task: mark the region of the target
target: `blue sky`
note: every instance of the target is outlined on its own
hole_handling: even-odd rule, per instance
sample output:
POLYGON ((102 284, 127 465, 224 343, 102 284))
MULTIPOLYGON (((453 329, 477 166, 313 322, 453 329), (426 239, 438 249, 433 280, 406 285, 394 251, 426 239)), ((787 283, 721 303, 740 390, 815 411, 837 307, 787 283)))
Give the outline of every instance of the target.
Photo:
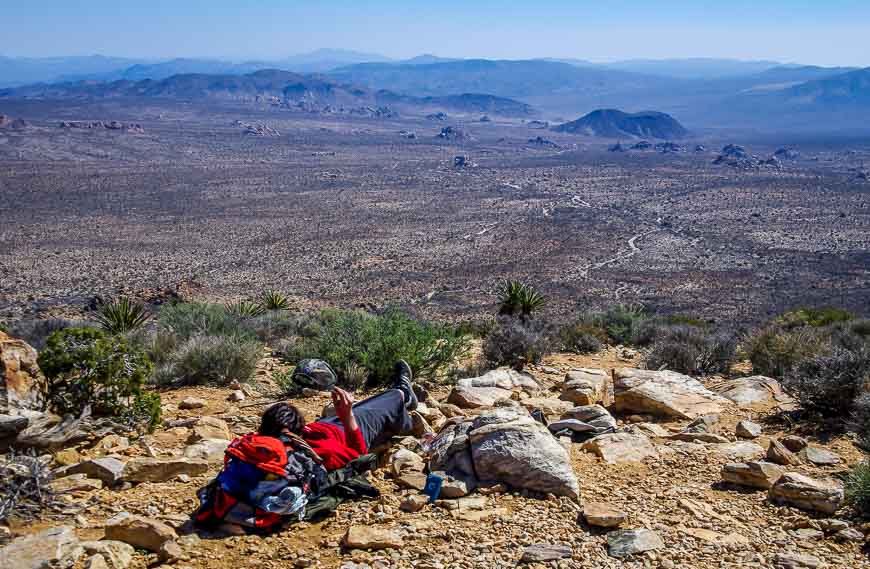
POLYGON ((633 58, 720 57, 773 60, 814 64, 870 66, 870 0, 597 0, 538 0, 534 1, 438 0, 6 0, 3 7, 4 26, 0 35, 0 54, 26 56, 79 55, 95 54, 159 58, 195 56, 229 57, 235 59, 274 58, 326 47, 345 48, 402 58, 424 53, 453 57, 525 58, 530 57, 570 57, 603 61, 633 58))

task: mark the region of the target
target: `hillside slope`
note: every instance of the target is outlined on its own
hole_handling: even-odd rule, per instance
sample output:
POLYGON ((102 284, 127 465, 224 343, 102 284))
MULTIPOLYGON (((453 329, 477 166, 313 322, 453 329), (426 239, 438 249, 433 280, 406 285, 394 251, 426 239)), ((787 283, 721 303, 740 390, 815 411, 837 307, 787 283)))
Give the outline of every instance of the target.
POLYGON ((688 132, 679 122, 668 114, 652 111, 647 111, 631 114, 615 109, 600 109, 592 112, 574 121, 555 126, 553 130, 560 132, 610 138, 631 137, 666 139, 672 139, 684 137, 688 132))

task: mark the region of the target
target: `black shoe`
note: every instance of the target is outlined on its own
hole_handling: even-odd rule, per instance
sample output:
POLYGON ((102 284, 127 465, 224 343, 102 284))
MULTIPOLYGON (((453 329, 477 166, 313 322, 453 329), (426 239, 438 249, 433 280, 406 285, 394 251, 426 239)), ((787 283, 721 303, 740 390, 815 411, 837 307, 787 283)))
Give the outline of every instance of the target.
POLYGON ((413 376, 412 371, 408 363, 403 360, 399 360, 395 365, 396 378, 392 388, 402 391, 405 399, 405 408, 410 411, 416 409, 418 404, 418 400, 416 395, 413 390, 412 381, 413 376))

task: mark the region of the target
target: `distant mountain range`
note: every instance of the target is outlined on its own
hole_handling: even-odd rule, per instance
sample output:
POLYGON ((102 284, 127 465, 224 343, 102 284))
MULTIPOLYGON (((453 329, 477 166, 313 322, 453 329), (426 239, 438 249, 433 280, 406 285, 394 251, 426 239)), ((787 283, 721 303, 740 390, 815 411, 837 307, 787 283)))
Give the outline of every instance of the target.
POLYGON ((438 109, 472 113, 488 113, 516 117, 525 117, 534 113, 534 109, 525 103, 494 95, 469 93, 431 97, 418 97, 400 94, 385 90, 374 90, 342 82, 327 76, 316 74, 301 74, 268 68, 244 75, 224 74, 179 74, 160 80, 79 81, 0 89, 0 98, 75 99, 98 99, 128 97, 146 97, 189 100, 217 99, 234 101, 259 102, 299 106, 309 110, 321 110, 325 107, 347 108, 389 106, 412 107, 423 109, 438 109))
POLYGON ((651 138, 669 140, 681 138, 688 134, 687 130, 674 118, 664 113, 649 111, 630 114, 614 109, 602 109, 591 112, 577 120, 556 126, 553 130, 560 132, 610 138, 622 138, 626 137, 651 138))

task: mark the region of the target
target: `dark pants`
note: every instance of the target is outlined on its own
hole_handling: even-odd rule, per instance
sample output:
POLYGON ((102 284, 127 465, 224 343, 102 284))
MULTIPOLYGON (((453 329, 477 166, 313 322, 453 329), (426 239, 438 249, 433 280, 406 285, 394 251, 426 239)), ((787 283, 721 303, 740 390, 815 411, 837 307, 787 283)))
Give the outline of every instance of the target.
MULTIPOLYGON (((405 407, 403 393, 396 389, 391 389, 353 405, 353 413, 362 433, 368 450, 383 443, 395 436, 407 433, 412 429, 412 421, 405 407)), ((319 421, 343 426, 340 420, 336 417, 330 417, 319 421)))

